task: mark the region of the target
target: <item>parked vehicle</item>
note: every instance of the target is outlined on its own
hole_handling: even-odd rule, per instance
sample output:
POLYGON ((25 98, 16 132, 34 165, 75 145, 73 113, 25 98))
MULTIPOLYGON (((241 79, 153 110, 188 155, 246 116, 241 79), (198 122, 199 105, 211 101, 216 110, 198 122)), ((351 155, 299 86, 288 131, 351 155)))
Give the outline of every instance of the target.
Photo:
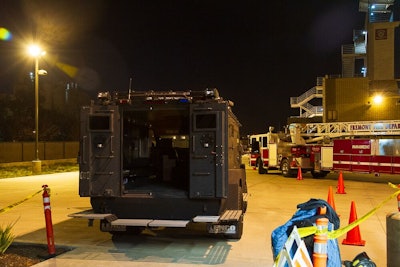
POLYGON ((353 122, 294 124, 289 125, 287 133, 273 133, 271 127, 268 133, 252 135, 248 137, 251 147, 250 165, 258 169, 260 174, 266 173, 271 169, 280 170, 285 177, 295 177, 300 169, 303 173, 310 172, 314 178, 324 177, 331 171, 342 171, 374 173, 378 175, 382 173, 396 174, 400 173, 400 121, 394 120, 392 121, 367 121, 353 122))
POLYGON ((243 219, 247 206, 247 191, 245 167, 241 162, 240 136, 239 129, 241 125, 232 111, 233 103, 220 97, 216 89, 201 91, 161 91, 131 92, 125 96, 118 94, 100 93, 96 102, 82 108, 81 113, 80 153, 79 160, 79 193, 81 197, 89 197, 93 210, 70 215, 73 217, 86 218, 90 220, 100 219, 100 229, 113 234, 124 232, 138 232, 148 227, 187 227, 193 224, 206 224, 207 233, 238 239, 242 237, 243 219))

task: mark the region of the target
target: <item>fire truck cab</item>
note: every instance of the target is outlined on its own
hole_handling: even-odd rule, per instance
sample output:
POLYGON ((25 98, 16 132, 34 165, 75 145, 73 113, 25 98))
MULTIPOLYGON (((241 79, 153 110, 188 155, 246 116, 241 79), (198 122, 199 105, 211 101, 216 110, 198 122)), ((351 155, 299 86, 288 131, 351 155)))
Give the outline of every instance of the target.
POLYGON ((311 172, 314 178, 325 177, 329 172, 329 167, 331 163, 326 162, 321 159, 321 155, 323 155, 329 159, 326 155, 333 150, 328 146, 324 147, 321 145, 309 145, 301 143, 292 142, 292 136, 282 133, 273 133, 273 128, 270 127, 269 132, 265 134, 250 135, 251 152, 250 155, 250 165, 258 169, 259 174, 264 174, 268 172, 268 170, 277 170, 281 171, 283 176, 288 177, 295 177, 300 169, 303 172, 311 172))

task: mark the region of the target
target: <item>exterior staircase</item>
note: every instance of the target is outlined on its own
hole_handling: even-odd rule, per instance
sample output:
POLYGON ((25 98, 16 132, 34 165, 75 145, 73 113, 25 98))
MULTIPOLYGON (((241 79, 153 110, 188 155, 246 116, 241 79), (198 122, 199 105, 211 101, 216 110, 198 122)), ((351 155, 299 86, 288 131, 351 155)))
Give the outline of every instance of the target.
POLYGON ((322 99, 323 95, 323 77, 317 77, 317 82, 316 86, 313 87, 301 95, 297 97, 292 97, 290 98, 290 102, 291 108, 298 108, 300 109, 300 113, 298 117, 303 118, 310 118, 323 115, 323 107, 321 106, 315 106, 309 103, 312 100, 316 98, 322 99))
POLYGON ((361 77, 359 76, 366 77, 367 75, 367 69, 365 68, 356 70, 356 65, 361 66, 366 66, 367 54, 366 48, 367 34, 365 31, 355 30, 353 33, 353 44, 343 45, 341 50, 342 58, 342 78, 357 77, 361 77), (356 64, 358 60, 361 64, 356 64))
MULTIPOLYGON (((367 32, 364 30, 353 30, 353 44, 342 45, 341 49, 342 65, 342 71, 341 76, 342 78, 363 77, 367 77, 367 32)), ((323 98, 323 94, 324 86, 322 77, 317 77, 317 85, 310 89, 299 97, 291 97, 290 102, 291 108, 300 108, 299 116, 291 116, 298 118, 310 118, 318 116, 323 116, 323 106, 314 106, 308 102, 316 98, 323 98)), ((389 22, 393 20, 392 5, 399 7, 395 4, 396 0, 387 0, 383 1, 375 0, 359 0, 359 11, 366 13, 367 23, 389 22)))
MULTIPOLYGON (((357 77, 361 76, 366 77, 367 73, 367 69, 363 68, 360 73, 357 73, 356 66, 366 66, 366 60, 367 56, 366 49, 366 43, 367 37, 365 31, 353 31, 353 44, 347 45, 342 45, 342 72, 341 76, 344 78, 349 77, 357 77), (360 64, 356 63, 361 60, 360 64)), ((291 97, 290 102, 291 108, 300 108, 299 116, 295 117, 304 118, 311 118, 319 116, 322 117, 323 115, 323 106, 314 106, 308 102, 314 99, 318 98, 322 99, 324 87, 323 82, 323 77, 317 77, 317 82, 315 86, 307 91, 303 94, 297 97, 291 97)))

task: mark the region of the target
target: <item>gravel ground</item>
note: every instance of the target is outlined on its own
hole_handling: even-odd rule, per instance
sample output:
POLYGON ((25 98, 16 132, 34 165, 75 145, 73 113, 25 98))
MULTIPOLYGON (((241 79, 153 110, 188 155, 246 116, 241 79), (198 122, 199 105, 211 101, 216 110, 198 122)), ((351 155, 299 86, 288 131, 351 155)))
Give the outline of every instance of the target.
MULTIPOLYGON (((32 266, 38 263, 47 260, 52 256, 48 252, 47 246, 36 244, 12 244, 6 251, 6 252, 0 255, 0 266, 5 267, 27 267, 32 266)), ((56 247, 56 253, 53 257, 61 254, 66 252, 70 250, 69 248, 61 247, 56 247)))
MULTIPOLYGON (((42 244, 27 244, 17 243, 13 242, 4 254, 0 254, 0 267, 27 267, 32 266, 49 258, 49 255, 47 246, 42 244)), ((31 163, 27 163, 27 166, 14 166, 12 164, 0 164, 0 177, 2 178, 32 175, 31 170, 31 163)), ((43 173, 53 173, 73 171, 78 169, 75 158, 70 164, 69 160, 56 162, 52 164, 44 164, 43 173)), ((61 247, 56 247, 56 252, 55 256, 59 255, 70 250, 69 248, 61 247)))

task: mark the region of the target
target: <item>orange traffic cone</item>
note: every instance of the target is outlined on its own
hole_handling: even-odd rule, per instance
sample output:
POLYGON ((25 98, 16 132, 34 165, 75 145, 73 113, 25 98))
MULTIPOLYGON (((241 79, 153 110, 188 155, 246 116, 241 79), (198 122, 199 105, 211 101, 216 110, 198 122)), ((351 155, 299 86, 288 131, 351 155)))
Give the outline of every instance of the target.
MULTIPOLYGON (((361 240, 360 230, 358 225, 354 227, 354 228, 347 232, 347 236, 346 237, 342 242, 343 245, 351 245, 364 246, 366 241, 365 240, 361 240)), ((358 219, 357 218, 355 203, 356 202, 352 201, 351 206, 351 208, 349 220, 349 224, 350 224, 358 219)))
POLYGON ((346 194, 345 190, 343 189, 345 188, 344 185, 343 176, 342 171, 340 171, 338 179, 337 192, 335 193, 340 194, 346 194))
POLYGON ((336 211, 335 202, 334 203, 333 190, 331 185, 329 188, 327 201, 330 206, 336 211))
POLYGON ((301 167, 299 165, 298 169, 297 180, 303 180, 301 167))

